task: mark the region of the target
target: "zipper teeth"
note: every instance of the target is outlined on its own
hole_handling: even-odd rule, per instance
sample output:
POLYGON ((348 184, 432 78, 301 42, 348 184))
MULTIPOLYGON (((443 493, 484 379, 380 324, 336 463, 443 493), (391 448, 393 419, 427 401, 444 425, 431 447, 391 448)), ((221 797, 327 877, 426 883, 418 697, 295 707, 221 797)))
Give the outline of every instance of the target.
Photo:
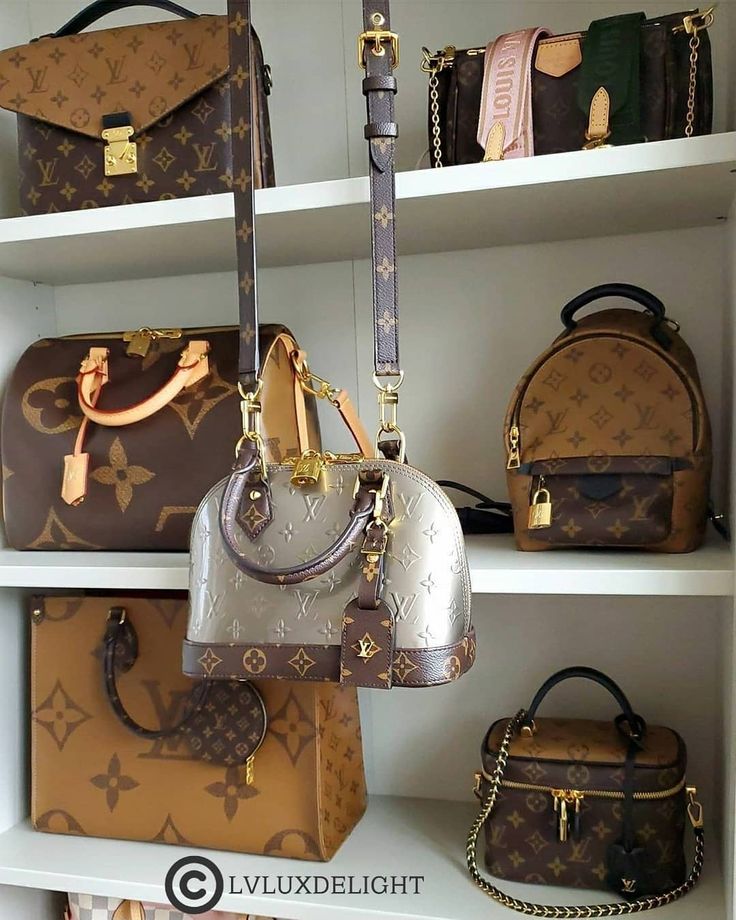
MULTIPOLYGON (((626 796, 623 792, 608 790, 590 790, 586 789, 576 790, 560 787, 553 787, 507 780, 502 780, 502 787, 518 790, 540 792, 551 794, 556 791, 568 793, 580 792, 584 798, 593 798, 623 800, 626 796)), ((668 789, 648 792, 637 792, 633 793, 634 800, 652 801, 665 799, 673 796, 682 791, 686 784, 686 780, 684 777, 677 785, 668 789)), ((490 781, 490 777, 484 772, 483 777, 490 781)))
POLYGON ((511 425, 519 427, 522 400, 532 380, 543 366, 552 358, 566 348, 586 340, 594 338, 615 338, 631 342, 656 355, 676 374, 681 381, 689 397, 693 411, 692 416, 693 451, 697 449, 700 433, 697 423, 697 401, 693 390, 684 373, 678 368, 674 362, 649 345, 634 337, 617 333, 592 333, 560 345, 535 366, 529 374, 525 385, 518 395, 511 418, 511 425))
MULTIPOLYGON (((117 340, 122 339, 126 332, 104 332, 102 333, 91 333, 67 335, 59 338, 66 340, 92 340, 96 339, 109 340, 117 340)), ((199 327, 183 329, 181 339, 194 333, 203 333, 224 331, 238 328, 231 324, 212 327, 199 327)))

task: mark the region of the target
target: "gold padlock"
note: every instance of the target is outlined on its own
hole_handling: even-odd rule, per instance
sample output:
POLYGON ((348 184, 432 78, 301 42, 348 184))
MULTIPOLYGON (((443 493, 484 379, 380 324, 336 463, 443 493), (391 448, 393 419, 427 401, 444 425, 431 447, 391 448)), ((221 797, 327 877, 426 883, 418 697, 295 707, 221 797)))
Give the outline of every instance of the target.
POLYGON ((312 450, 306 450, 297 461, 290 481, 293 486, 300 487, 314 486, 318 484, 324 465, 324 460, 319 452, 312 450))
POLYGON ((552 506, 551 495, 549 491, 544 485, 544 478, 541 478, 537 488, 533 495, 531 505, 529 510, 528 529, 541 529, 550 527, 552 522, 552 506))

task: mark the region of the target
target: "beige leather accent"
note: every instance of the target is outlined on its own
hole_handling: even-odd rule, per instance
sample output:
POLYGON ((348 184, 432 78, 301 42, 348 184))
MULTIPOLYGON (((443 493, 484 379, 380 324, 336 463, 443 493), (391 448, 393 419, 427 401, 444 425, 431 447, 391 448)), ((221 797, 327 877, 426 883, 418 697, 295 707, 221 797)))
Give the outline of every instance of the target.
MULTIPOLYGON (((602 721, 569 719, 535 718, 536 731, 532 737, 518 734, 512 743, 510 756, 544 760, 567 761, 572 760, 593 763, 625 763, 629 742, 618 730, 613 721, 602 721)), ((677 735, 670 728, 658 726, 648 726, 643 750, 637 754, 637 764, 644 766, 669 766, 678 760, 679 744, 677 735)), ((488 751, 494 753, 498 751, 507 723, 505 719, 495 724, 488 740, 488 751)))
POLYGON ((486 143, 485 153, 483 159, 484 162, 503 160, 504 156, 505 136, 505 128, 501 122, 495 122, 489 131, 486 143))
POLYGON ((609 131, 610 98, 607 91, 604 87, 600 87, 594 95, 591 103, 587 135, 587 140, 604 140, 607 136, 609 131))
POLYGON ((123 427, 140 421, 151 416, 169 404, 182 390, 195 384, 210 372, 206 355, 209 351, 209 342, 203 341, 191 341, 182 354, 175 373, 165 385, 146 400, 126 409, 113 411, 99 410, 95 408, 95 396, 108 380, 107 365, 107 349, 91 348, 89 356, 83 363, 77 380, 79 404, 81 410, 89 420, 107 427, 123 427))
POLYGON ((115 112, 128 112, 137 136, 228 73, 228 32, 226 16, 203 15, 193 19, 102 29, 97 24, 93 30, 65 38, 44 37, 35 42, 0 52, 0 106, 96 139, 100 137, 103 116, 115 112))
POLYGON ((346 390, 342 390, 335 396, 334 404, 348 428, 361 454, 367 458, 373 458, 375 451, 374 444, 363 424, 346 390))
POLYGON ((64 457, 63 478, 61 496, 64 502, 70 505, 78 505, 84 500, 87 490, 87 481, 89 461, 89 453, 69 454, 64 457))
POLYGON ((581 41, 577 38, 566 38, 562 40, 548 40, 540 42, 538 46, 535 61, 535 69, 540 72, 553 77, 561 77, 578 67, 582 62, 581 41))
POLYGON ((121 903, 112 916, 112 920, 146 920, 145 911, 142 904, 137 901, 126 901, 121 902, 121 903))

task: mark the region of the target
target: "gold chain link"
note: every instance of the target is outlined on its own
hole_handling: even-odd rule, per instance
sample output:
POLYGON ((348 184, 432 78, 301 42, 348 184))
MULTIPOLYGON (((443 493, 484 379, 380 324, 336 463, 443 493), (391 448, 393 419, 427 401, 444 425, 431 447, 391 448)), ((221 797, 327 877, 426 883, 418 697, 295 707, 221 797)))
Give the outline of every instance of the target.
POLYGON ((468 869, 477 886, 489 896, 502 905, 528 916, 551 918, 555 920, 591 920, 595 918, 620 916, 640 912, 669 904, 681 898, 695 886, 702 872, 704 857, 704 839, 702 830, 695 835, 695 851, 693 867, 685 882, 664 894, 608 904, 577 906, 560 906, 536 904, 511 897, 483 878, 477 866, 476 853, 478 840, 481 830, 493 811, 498 797, 507 763, 512 739, 517 734, 526 715, 525 710, 520 710, 507 726, 500 746, 495 768, 491 776, 489 793, 468 835, 466 857, 468 869))
POLYGON ((686 120, 685 137, 692 137, 694 130, 697 81, 698 59, 698 51, 700 43, 700 36, 696 28, 691 36, 689 44, 690 50, 690 63, 688 96, 686 120))
POLYGON ((439 108, 438 88, 439 82, 437 70, 433 70, 430 75, 429 79, 430 105, 432 124, 432 153, 435 168, 442 168, 441 131, 439 108))

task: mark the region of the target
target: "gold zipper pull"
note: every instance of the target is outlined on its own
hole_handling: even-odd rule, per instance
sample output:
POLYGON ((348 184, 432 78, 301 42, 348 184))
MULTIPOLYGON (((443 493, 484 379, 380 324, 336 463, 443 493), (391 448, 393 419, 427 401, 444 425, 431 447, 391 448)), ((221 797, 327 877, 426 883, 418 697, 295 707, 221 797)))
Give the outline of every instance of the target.
POLYGON ((520 468, 520 451, 519 447, 520 433, 519 428, 514 424, 510 429, 508 437, 509 445, 508 449, 507 470, 520 468))
POLYGON ((290 481, 293 486, 300 487, 314 486, 318 484, 325 463, 324 459, 320 453, 314 450, 306 450, 296 462, 292 476, 290 481))
POLYGON ((575 802, 575 807, 573 829, 573 836, 575 840, 579 840, 581 833, 581 818, 582 802, 584 797, 583 793, 575 792, 573 794, 575 802))
POLYGON ((543 476, 539 478, 537 487, 533 494, 531 504, 529 509, 528 526, 529 529, 541 529, 550 527, 552 522, 552 504, 550 491, 545 486, 545 480, 543 476))
POLYGON ((254 782, 254 769, 255 755, 252 755, 247 758, 245 765, 245 781, 247 786, 252 786, 254 782))

